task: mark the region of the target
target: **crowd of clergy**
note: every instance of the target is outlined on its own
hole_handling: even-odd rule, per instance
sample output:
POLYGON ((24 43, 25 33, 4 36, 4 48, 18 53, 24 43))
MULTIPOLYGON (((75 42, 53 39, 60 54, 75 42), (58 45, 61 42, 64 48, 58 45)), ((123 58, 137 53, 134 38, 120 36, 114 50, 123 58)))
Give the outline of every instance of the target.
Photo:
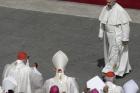
MULTIPOLYGON (((55 53, 52 59, 52 62, 55 68, 55 71, 56 75, 52 78, 49 79, 44 82, 44 80, 41 73, 37 70, 38 64, 36 63, 34 63, 32 67, 30 67, 27 53, 23 52, 19 52, 17 56, 17 60, 14 62, 5 66, 3 73, 3 78, 2 85, 0 89, 0 93, 79 93, 79 89, 78 84, 75 78, 73 77, 66 76, 64 72, 68 62, 68 58, 66 54, 63 51, 59 50, 59 51, 55 53)), ((83 90, 83 92, 81 93, 138 93, 136 92, 140 89, 134 80, 130 80, 123 85, 123 87, 119 86, 114 83, 114 80, 116 76, 114 72, 113 71, 109 71, 106 73, 104 73, 103 78, 100 78, 98 75, 87 81, 86 86, 83 90)))
MULTIPOLYGON (((99 35, 99 39, 104 41, 104 57, 105 65, 102 71, 103 75, 103 76, 99 77, 98 75, 87 81, 85 88, 84 88, 82 93, 137 93, 139 89, 138 85, 137 84, 133 79, 126 82, 125 83, 124 85, 120 86, 115 84, 114 81, 117 75, 118 76, 122 77, 127 73, 131 72, 132 69, 129 63, 128 47, 130 30, 129 23, 131 19, 127 12, 115 1, 117 0, 106 0, 107 4, 103 9, 99 17, 100 24, 99 35)), ((49 79, 44 82, 43 76, 42 75, 38 70, 38 63, 34 63, 32 67, 30 67, 28 54, 25 52, 19 52, 17 55, 17 60, 14 62, 5 66, 3 73, 2 81, 2 85, 0 89, 0 93, 80 93, 79 89, 78 84, 75 78, 67 76, 64 72, 68 62, 68 58, 66 54, 63 51, 59 50, 60 51, 56 52, 52 58, 52 62, 54 66, 56 75, 52 78, 49 79)))

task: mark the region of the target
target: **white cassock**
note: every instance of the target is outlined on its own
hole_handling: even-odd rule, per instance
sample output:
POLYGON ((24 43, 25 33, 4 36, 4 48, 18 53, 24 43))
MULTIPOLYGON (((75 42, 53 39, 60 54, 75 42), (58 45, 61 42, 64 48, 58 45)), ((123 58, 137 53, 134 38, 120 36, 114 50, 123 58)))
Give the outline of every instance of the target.
POLYGON ((131 67, 129 63, 128 48, 128 46, 124 46, 122 43, 122 41, 129 41, 129 34, 130 30, 129 23, 131 20, 127 12, 117 3, 115 3, 115 5, 111 8, 113 9, 108 9, 108 8, 106 5, 103 9, 99 17, 100 23, 99 37, 102 38, 104 38, 104 52, 105 64, 106 64, 102 71, 103 72, 105 73, 109 71, 107 70, 113 70, 117 76, 122 76, 126 73, 130 73, 129 72, 131 69, 131 67), (113 67, 116 63, 116 67, 114 69, 113 67), (111 66, 111 69, 107 69, 110 68, 111 66))
POLYGON ((52 61, 54 65, 57 70, 60 69, 63 71, 62 73, 57 73, 56 71, 56 76, 50 79, 46 80, 46 82, 44 84, 43 89, 43 93, 50 93, 50 88, 55 85, 58 86, 60 93, 64 93, 62 92, 69 93, 79 93, 79 90, 78 85, 75 79, 76 78, 70 77, 69 77, 64 74, 64 70, 68 62, 68 58, 67 58, 66 54, 61 51, 59 51, 53 56, 52 61))
POLYGON ((31 69, 27 66, 26 66, 22 60, 16 60, 18 61, 14 62, 10 65, 6 66, 6 67, 3 73, 3 78, 5 79, 7 77, 12 77, 16 80, 17 84, 17 85, 14 90, 15 93, 22 93, 20 92, 27 93, 31 93, 31 89, 30 78, 31 69))
POLYGON ((31 81, 31 85, 32 93, 42 93, 43 79, 42 74, 38 71, 36 67, 34 67, 30 70, 32 70, 30 76, 31 81))
POLYGON ((106 82, 106 85, 109 87, 108 92, 109 93, 124 93, 124 91, 122 87, 118 86, 111 82, 106 82))
POLYGON ((4 93, 2 87, 0 85, 0 93, 4 93))
POLYGON ((126 93, 137 93, 139 89, 139 88, 137 84, 134 80, 129 80, 129 81, 125 83, 123 87, 125 92, 126 93))

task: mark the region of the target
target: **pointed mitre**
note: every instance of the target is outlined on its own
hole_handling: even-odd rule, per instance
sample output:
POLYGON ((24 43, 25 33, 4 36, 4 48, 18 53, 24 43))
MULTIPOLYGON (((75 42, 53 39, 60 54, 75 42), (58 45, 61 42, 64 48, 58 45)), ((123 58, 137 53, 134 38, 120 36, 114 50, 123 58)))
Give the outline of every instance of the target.
POLYGON ((130 80, 123 85, 123 86, 125 93, 137 93, 139 89, 138 85, 137 84, 134 80, 130 80))
POLYGON ((52 61, 56 69, 60 69, 64 70, 68 62, 68 58, 66 54, 60 50, 53 56, 52 61))

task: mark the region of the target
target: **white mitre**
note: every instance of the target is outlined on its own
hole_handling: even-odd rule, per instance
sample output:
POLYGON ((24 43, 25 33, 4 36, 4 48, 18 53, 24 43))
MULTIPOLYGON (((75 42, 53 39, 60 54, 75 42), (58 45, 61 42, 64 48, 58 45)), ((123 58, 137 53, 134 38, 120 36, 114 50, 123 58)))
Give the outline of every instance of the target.
POLYGON ((137 93, 139 89, 139 88, 135 81, 134 80, 130 80, 123 85, 123 86, 125 93, 137 93))
POLYGON ((17 85, 17 83, 15 79, 13 77, 9 76, 7 77, 3 80, 2 85, 3 90, 7 91, 10 90, 14 90, 17 85))
POLYGON ((52 61, 56 69, 60 69, 64 70, 68 62, 68 58, 66 54, 60 50, 53 56, 52 61))

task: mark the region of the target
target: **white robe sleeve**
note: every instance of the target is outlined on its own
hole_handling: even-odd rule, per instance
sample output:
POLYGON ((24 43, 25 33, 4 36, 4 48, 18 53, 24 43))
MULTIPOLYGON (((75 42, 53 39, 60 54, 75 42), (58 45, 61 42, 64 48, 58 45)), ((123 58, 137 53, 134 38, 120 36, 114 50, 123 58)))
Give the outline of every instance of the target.
POLYGON ((6 78, 9 73, 10 65, 11 64, 6 64, 3 71, 2 79, 6 78))
POLYGON ((49 93, 50 89, 50 80, 47 80, 44 84, 42 88, 43 92, 44 93, 49 93))
POLYGON ((36 71, 38 72, 36 72, 32 69, 30 76, 31 80, 32 83, 34 87, 38 88, 42 87, 43 83, 43 78, 41 73, 37 70, 36 71))
POLYGON ((120 25, 122 26, 122 41, 129 41, 129 36, 130 30, 129 23, 124 24, 120 25))
POLYGON ((15 63, 17 62, 14 62, 10 64, 6 64, 3 71, 2 79, 6 78, 9 74, 11 70, 11 69, 15 67, 15 63))
POLYGON ((99 38, 103 38, 104 30, 104 26, 101 22, 100 24, 99 35, 98 36, 99 38))
POLYGON ((43 84, 43 79, 42 75, 37 75, 39 76, 34 77, 34 84, 36 85, 33 85, 37 88, 41 88, 43 84))
POLYGON ((76 78, 71 78, 70 82, 71 84, 71 86, 70 93, 79 93, 79 88, 77 83, 75 79, 76 78))
POLYGON ((40 91, 40 92, 37 93, 39 93, 41 92, 41 87, 42 89, 43 83, 43 79, 42 75, 32 72, 30 76, 31 80, 31 84, 32 92, 36 93, 38 92, 36 91, 40 91))
POLYGON ((19 74, 18 73, 15 75, 19 75, 18 76, 15 77, 18 77, 19 76, 18 80, 18 91, 16 92, 23 92, 28 93, 32 93, 31 90, 31 81, 30 77, 31 69, 30 68, 25 66, 23 69, 21 69, 19 74))

